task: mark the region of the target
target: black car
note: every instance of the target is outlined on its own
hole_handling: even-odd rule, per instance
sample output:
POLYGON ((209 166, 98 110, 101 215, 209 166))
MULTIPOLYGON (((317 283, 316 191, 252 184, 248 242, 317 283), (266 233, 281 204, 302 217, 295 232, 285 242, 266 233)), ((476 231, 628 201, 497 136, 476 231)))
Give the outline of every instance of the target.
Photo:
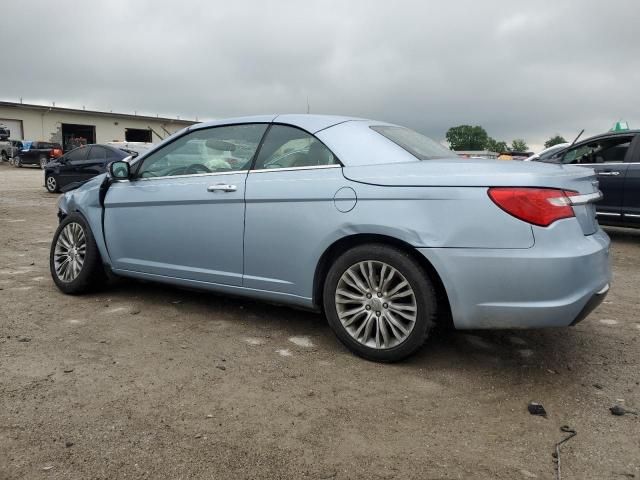
POLYGON ((553 163, 573 164, 593 168, 596 172, 599 182, 599 187, 605 197, 595 205, 599 223, 603 225, 631 227, 640 228, 640 129, 619 132, 610 132, 592 137, 570 146, 558 152, 545 161, 553 163))
POLYGON ((57 143, 38 141, 22 141, 22 149, 15 154, 13 158, 13 164, 17 167, 21 167, 25 165, 38 165, 43 169, 46 164, 52 159, 56 158, 62 155, 62 149, 61 145, 57 143))
POLYGON ((82 182, 86 181, 95 176, 105 172, 108 164, 116 160, 119 160, 136 153, 107 145, 92 144, 77 148, 68 152, 64 155, 46 164, 44 169, 45 179, 45 186, 50 193, 60 192, 60 189, 73 183, 82 182))

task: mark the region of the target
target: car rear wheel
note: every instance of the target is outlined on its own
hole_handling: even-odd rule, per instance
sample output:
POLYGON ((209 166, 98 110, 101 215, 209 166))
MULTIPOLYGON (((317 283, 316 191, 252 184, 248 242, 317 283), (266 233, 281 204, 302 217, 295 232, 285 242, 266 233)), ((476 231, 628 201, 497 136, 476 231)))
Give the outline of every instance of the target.
POLYGON ((60 224, 54 235, 50 251, 50 271, 55 284, 63 292, 69 294, 80 294, 101 285, 106 277, 98 249, 91 231, 83 217, 78 214, 70 214, 60 224))
POLYGON ((48 161, 47 157, 43 156, 42 156, 38 158, 40 159, 39 160, 40 167, 43 171, 46 166, 48 162, 48 161))
POLYGON ((432 284, 426 272, 405 251, 382 244, 368 244, 353 248, 339 257, 330 268, 324 285, 323 300, 325 311, 331 327, 342 343, 355 353, 369 360, 385 362, 399 361, 411 355, 423 345, 433 324, 437 311, 436 295, 432 284))
POLYGON ((53 176, 47 176, 45 182, 46 187, 47 189, 50 193, 54 193, 58 192, 58 187, 56 178, 53 176))

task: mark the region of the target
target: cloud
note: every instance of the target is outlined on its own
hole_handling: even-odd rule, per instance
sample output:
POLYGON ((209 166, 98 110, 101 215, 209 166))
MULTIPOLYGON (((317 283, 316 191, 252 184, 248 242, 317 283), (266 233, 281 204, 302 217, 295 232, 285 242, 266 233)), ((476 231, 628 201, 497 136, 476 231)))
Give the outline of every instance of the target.
POLYGON ((640 66, 636 28, 640 23, 640 3, 635 0, 622 0, 613 7, 595 0, 553 2, 471 1, 444 2, 402 1, 301 2, 290 0, 257 2, 185 1, 99 1, 90 3, 64 0, 45 2, 25 0, 4 5, 2 17, 26 20, 3 23, 0 40, 9 52, 0 81, 2 99, 51 102, 62 105, 203 119, 267 112, 305 112, 308 99, 312 112, 345 114, 382 119, 409 126, 441 140, 448 127, 464 123, 483 125, 492 137, 509 141, 519 136, 536 146, 557 132, 568 138, 584 127, 588 134, 604 131, 621 118, 640 128, 640 66))

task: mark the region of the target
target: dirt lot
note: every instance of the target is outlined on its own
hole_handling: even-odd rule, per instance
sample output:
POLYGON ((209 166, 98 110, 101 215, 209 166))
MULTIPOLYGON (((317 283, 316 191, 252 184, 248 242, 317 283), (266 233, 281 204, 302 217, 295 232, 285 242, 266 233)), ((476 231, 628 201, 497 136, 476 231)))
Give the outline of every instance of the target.
POLYGON ((122 282, 101 293, 78 297, 63 296, 54 286, 48 272, 49 243, 56 224, 56 196, 45 193, 40 170, 0 166, 0 477, 37 479, 140 478, 295 478, 334 479, 360 478, 481 479, 553 478, 552 447, 564 436, 559 427, 570 424, 579 433, 562 448, 563 479, 640 479, 640 416, 612 416, 608 410, 615 402, 640 409, 640 232, 611 230, 615 283, 606 303, 576 328, 538 331, 465 332, 441 331, 432 336, 421 353, 404 363, 392 365, 371 364, 352 355, 340 345, 319 315, 268 305, 142 283, 122 282), (526 411, 530 399, 544 404, 549 418, 535 417, 526 411))

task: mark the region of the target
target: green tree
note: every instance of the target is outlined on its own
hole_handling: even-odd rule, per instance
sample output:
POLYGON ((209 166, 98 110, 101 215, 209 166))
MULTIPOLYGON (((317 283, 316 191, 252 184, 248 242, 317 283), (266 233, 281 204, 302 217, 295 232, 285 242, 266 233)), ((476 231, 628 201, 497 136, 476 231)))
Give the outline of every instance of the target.
POLYGON ((528 147, 524 139, 514 139, 511 146, 511 150, 515 152, 524 152, 528 151, 528 147))
POLYGON ((556 135, 548 139, 544 144, 545 148, 548 148, 561 143, 567 143, 567 140, 563 137, 559 135, 556 134, 556 135))
POLYGON ((502 141, 497 141, 493 138, 489 137, 486 144, 484 149, 489 151, 496 152, 498 153, 507 151, 508 149, 506 142, 502 141))
POLYGON ((452 150, 483 150, 485 147, 489 138, 487 132, 481 126, 459 125, 461 126, 451 127, 446 134, 446 139, 452 150))

